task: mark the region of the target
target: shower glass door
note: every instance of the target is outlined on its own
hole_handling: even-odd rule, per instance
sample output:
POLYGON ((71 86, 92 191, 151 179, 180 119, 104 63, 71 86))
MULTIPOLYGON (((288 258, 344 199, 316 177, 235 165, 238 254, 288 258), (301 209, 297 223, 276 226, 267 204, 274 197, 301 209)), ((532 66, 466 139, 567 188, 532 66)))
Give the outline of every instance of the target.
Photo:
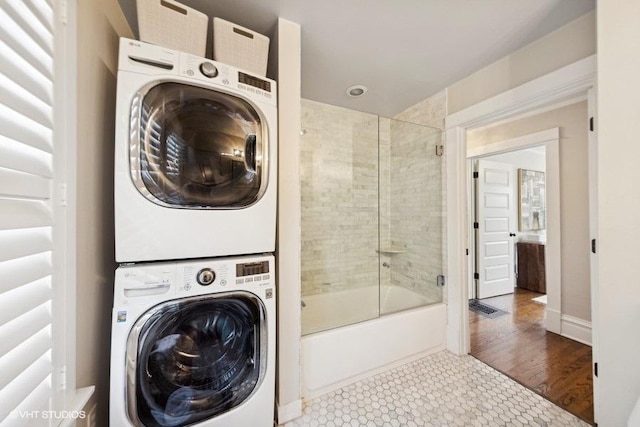
POLYGON ((304 100, 302 106, 303 134, 301 138, 302 268, 302 334, 307 334, 372 319, 379 316, 379 292, 378 233, 378 116, 304 100))
POLYGON ((380 208, 380 314, 382 315, 435 303, 442 302, 442 287, 438 285, 438 276, 443 274, 443 224, 444 214, 443 183, 444 159, 440 152, 435 149, 441 145, 442 130, 394 119, 380 118, 379 132, 380 180, 379 202, 380 208))
POLYGON ((306 100, 302 100, 301 174, 301 228, 302 334, 309 334, 378 318, 382 315, 442 301, 442 288, 437 285, 437 277, 442 273, 443 213, 444 209, 442 185, 443 157, 436 155, 436 147, 441 145, 441 130, 306 100))

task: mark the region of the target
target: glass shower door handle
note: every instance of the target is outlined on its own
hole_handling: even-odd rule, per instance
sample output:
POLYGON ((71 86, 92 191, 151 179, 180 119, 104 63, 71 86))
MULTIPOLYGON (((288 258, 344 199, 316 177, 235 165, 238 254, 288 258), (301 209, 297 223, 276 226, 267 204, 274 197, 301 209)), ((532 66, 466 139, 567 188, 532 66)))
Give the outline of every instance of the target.
POLYGON ((402 254, 408 252, 404 249, 390 248, 386 249, 376 249, 376 253, 387 255, 391 255, 402 254))

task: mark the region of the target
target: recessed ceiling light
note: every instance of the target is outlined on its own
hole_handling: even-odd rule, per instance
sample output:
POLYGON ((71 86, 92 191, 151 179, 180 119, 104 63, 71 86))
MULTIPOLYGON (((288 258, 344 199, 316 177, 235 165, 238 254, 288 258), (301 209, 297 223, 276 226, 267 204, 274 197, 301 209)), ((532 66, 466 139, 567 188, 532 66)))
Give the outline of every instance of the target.
POLYGON ((363 95, 367 92, 368 88, 362 85, 354 85, 346 89, 346 94, 351 97, 359 97, 363 95))

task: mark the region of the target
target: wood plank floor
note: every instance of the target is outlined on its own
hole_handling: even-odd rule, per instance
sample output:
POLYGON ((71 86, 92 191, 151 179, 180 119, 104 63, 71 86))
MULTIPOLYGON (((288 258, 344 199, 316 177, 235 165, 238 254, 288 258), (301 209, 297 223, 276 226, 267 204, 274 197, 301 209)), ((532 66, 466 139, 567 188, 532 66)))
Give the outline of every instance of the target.
POLYGON ((589 423, 593 424, 593 407, 592 362, 591 347, 546 331, 544 327, 544 305, 531 300, 541 294, 517 288, 515 294, 483 299, 482 302, 507 312, 508 313, 495 318, 488 318, 470 311, 471 355, 512 378, 589 423))

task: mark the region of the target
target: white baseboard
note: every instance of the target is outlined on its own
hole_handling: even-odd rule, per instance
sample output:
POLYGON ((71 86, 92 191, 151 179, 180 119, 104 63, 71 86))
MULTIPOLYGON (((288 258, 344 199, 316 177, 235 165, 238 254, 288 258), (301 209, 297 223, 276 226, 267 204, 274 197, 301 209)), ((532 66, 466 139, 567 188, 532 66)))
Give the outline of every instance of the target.
POLYGON ((561 335, 581 343, 591 346, 592 344, 592 329, 591 322, 568 315, 561 315, 561 335))
POLYGON ((302 416, 302 400, 300 399, 283 405, 277 404, 277 421, 278 425, 283 425, 286 423, 302 416))

